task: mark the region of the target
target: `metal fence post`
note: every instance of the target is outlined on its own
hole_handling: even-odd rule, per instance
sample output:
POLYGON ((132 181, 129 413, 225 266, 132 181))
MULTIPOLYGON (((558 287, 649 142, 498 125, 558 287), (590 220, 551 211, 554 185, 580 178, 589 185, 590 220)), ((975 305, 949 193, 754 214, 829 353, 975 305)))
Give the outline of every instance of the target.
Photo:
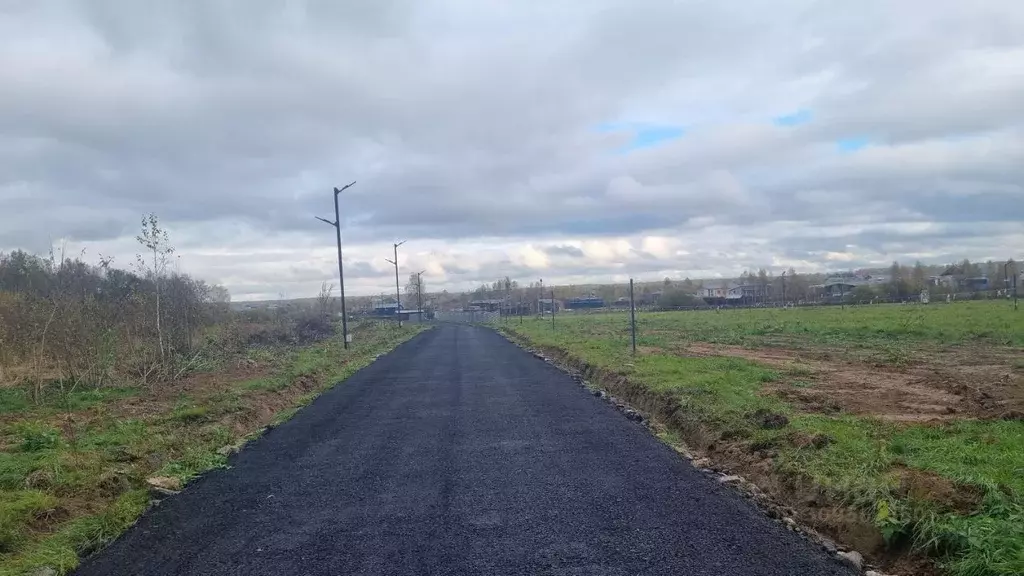
POLYGON ((631 277, 629 286, 630 302, 630 315, 631 331, 632 353, 635 357, 636 351, 636 327, 635 312, 634 289, 634 282, 631 277))
POLYGON ((553 288, 552 288, 550 293, 551 297, 551 308, 552 328, 554 331, 555 327, 555 304, 553 288))

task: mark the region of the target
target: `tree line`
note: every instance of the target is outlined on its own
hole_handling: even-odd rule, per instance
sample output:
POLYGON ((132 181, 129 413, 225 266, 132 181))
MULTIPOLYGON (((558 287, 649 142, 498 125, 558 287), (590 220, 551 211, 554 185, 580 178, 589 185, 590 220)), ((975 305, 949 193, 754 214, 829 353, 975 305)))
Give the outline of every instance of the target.
MULTIPOLYGON (((861 285, 850 291, 847 299, 865 301, 881 299, 902 300, 916 297, 926 290, 935 296, 963 291, 956 283, 935 283, 933 279, 947 272, 958 279, 984 277, 989 280, 989 292, 1010 287, 1012 278, 1018 274, 1017 265, 1012 259, 1006 262, 988 260, 981 264, 965 259, 946 265, 927 265, 919 261, 909 266, 895 261, 886 269, 820 273, 800 273, 792 267, 778 274, 765 268, 744 271, 734 279, 690 279, 676 280, 667 277, 660 281, 635 282, 634 289, 636 301, 668 308, 698 307, 707 305, 703 298, 708 287, 736 285, 747 287, 749 304, 771 304, 813 302, 823 298, 821 286, 831 278, 875 278, 884 277, 884 281, 861 285)), ((440 295, 450 304, 465 306, 474 300, 501 299, 509 298, 513 305, 521 299, 527 303, 553 295, 557 299, 591 296, 603 299, 607 306, 629 295, 629 284, 546 285, 540 280, 523 284, 507 276, 489 283, 484 283, 472 291, 453 295, 444 292, 440 295)), ((407 286, 407 294, 414 295, 415 279, 413 274, 407 286)))

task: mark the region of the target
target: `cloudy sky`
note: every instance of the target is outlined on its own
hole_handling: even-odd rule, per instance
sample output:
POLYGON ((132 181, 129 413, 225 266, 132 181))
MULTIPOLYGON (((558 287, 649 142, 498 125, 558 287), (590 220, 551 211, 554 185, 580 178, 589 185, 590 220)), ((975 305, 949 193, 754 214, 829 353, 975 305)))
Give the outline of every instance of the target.
POLYGON ((501 276, 558 283, 735 275, 747 268, 845 269, 906 260, 1021 258, 1024 247, 1024 3, 1019 0, 862 0, 855 2, 796 0, 563 0, 482 2, 478 0, 0 0, 0 248, 40 251, 61 240, 90 260, 110 254, 124 267, 133 263, 140 216, 155 211, 169 231, 183 270, 228 286, 236 300, 313 295, 336 271, 333 230, 312 216, 332 216, 332 187, 358 181, 342 197, 347 292, 371 295, 392 287, 391 242, 406 240, 399 257, 405 271, 423 270, 430 289, 461 290, 501 276))

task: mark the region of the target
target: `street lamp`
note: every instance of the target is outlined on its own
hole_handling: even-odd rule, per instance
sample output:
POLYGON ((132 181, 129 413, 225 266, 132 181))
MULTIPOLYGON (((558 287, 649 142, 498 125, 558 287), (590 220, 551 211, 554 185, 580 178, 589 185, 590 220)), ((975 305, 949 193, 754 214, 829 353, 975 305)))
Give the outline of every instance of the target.
POLYGON ((343 345, 346 350, 349 346, 349 341, 347 329, 347 318, 345 298, 341 238, 339 207, 339 194, 352 186, 357 182, 353 182, 341 188, 334 187, 334 203, 335 219, 333 222, 320 217, 314 217, 319 220, 335 227, 336 231, 340 292, 341 307, 343 330, 343 345))
POLYGON ((418 315, 419 323, 422 323, 423 315, 422 292, 422 284, 421 275, 427 270, 422 270, 416 273, 417 281, 416 288, 417 286, 417 303, 418 315))
POLYGON ((400 294, 399 273, 399 269, 397 251, 398 247, 407 242, 404 240, 400 242, 393 244, 394 252, 394 260, 386 259, 385 260, 393 264, 395 268, 396 294, 396 315, 398 322, 398 326, 402 327, 401 318, 401 307, 400 294))

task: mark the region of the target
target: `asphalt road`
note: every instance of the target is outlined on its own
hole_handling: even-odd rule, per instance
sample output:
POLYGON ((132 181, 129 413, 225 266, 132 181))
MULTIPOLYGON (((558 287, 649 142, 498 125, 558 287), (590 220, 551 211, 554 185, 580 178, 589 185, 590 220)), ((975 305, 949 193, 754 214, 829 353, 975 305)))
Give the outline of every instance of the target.
POLYGON ((420 335, 325 394, 290 421, 272 431, 232 458, 229 469, 210 473, 144 516, 127 534, 82 565, 79 575, 436 575, 459 574, 747 576, 850 576, 852 572, 803 539, 773 523, 737 494, 701 474, 642 428, 577 385, 567 376, 484 328, 444 326, 420 335))

